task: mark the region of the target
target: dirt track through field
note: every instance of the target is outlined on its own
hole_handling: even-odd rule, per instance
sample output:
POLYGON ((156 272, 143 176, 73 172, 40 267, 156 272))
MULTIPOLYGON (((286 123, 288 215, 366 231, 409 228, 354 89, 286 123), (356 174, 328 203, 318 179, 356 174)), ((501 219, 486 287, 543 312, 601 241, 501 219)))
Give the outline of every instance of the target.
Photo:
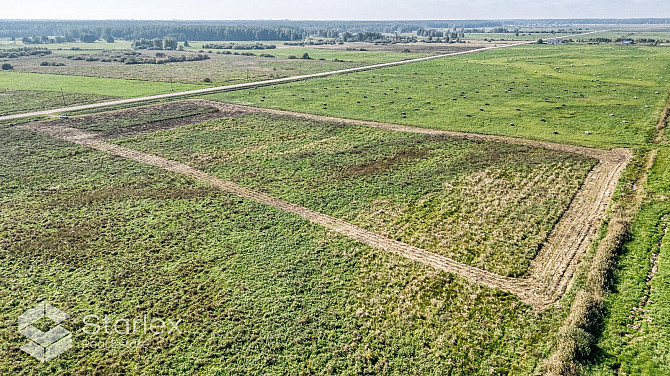
POLYGON ((590 172, 569 206, 542 246, 527 275, 520 278, 502 276, 386 237, 364 229, 343 220, 271 196, 226 180, 215 177, 185 164, 103 141, 99 135, 51 122, 23 124, 17 127, 45 134, 187 176, 229 192, 300 216, 310 221, 372 246, 465 278, 469 281, 505 291, 518 296, 521 300, 537 309, 544 309, 556 302, 569 286, 582 255, 587 251, 601 223, 617 182, 630 157, 630 152, 624 148, 610 151, 521 139, 425 129, 399 125, 359 121, 256 108, 205 101, 198 101, 219 108, 222 116, 232 113, 264 112, 279 115, 378 128, 395 131, 442 135, 459 138, 511 143, 581 154, 596 158, 600 161, 590 172))

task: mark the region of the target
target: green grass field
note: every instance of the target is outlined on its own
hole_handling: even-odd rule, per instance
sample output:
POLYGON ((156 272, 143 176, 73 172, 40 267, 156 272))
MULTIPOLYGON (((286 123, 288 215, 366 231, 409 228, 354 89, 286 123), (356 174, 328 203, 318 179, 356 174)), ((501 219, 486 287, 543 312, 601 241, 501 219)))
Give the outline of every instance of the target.
POLYGON ((424 374, 446 372, 454 374, 531 373, 548 351, 551 335, 563 315, 555 310, 538 313, 509 296, 462 280, 347 239, 291 215, 204 187, 181 177, 81 147, 7 127, 1 127, 3 178, 0 182, 0 235, 3 261, 0 270, 9 283, 0 297, 3 306, 0 329, 0 347, 5 355, 0 362, 0 373, 13 375, 38 373, 99 374, 120 373, 143 374, 424 374), (17 349, 26 341, 15 329, 15 317, 44 298, 70 315, 67 326, 73 333, 75 347, 50 362, 40 364, 17 349), (88 314, 109 315, 111 320, 148 316, 182 321, 179 332, 169 335, 104 333, 85 335, 83 317, 88 314))
POLYGON ((490 142, 484 143, 431 136, 378 130, 366 127, 344 126, 292 118, 263 115, 251 115, 210 122, 118 141, 125 146, 174 159, 297 204, 341 218, 378 233, 504 275, 523 275, 538 249, 595 162, 586 158, 539 149, 490 142))
POLYGON ((67 93, 71 93, 131 98, 165 93, 190 90, 210 86, 210 85, 199 85, 162 82, 153 82, 133 80, 90 77, 67 76, 51 74, 44 74, 9 72, 0 72, 0 88, 11 90, 23 90, 60 92, 61 88, 67 93))
POLYGON ((39 110, 44 110, 87 103, 111 100, 117 98, 100 94, 80 93, 69 92, 65 93, 58 91, 24 90, 8 89, 0 90, 0 116, 39 110))
MULTIPOLYGON (((560 305, 538 312, 510 294, 487 288, 355 241, 293 215, 215 189, 175 174, 6 125, 0 125, 0 276, 7 276, 0 288, 0 347, 0 374, 319 374, 350 375, 373 374, 529 375, 541 373, 578 290, 587 288, 583 269, 560 305), (43 365, 18 350, 27 340, 16 331, 16 317, 44 299, 69 313, 75 348, 43 365), (169 335, 100 333, 92 338, 100 348, 86 347, 83 317, 91 313, 119 318, 155 317, 182 320, 180 333, 169 335)), ((383 235, 506 276, 523 276, 541 244, 595 163, 589 158, 525 146, 404 133, 273 115, 249 114, 189 123, 216 114, 209 106, 180 102, 122 112, 100 113, 93 124, 80 117, 54 121, 114 139, 113 143, 178 160, 211 174, 339 218, 383 235)), ((587 339, 596 345, 581 369, 584 375, 653 375, 670 373, 669 275, 670 149, 654 142, 656 126, 669 96, 670 50, 663 46, 575 45, 531 45, 269 87, 210 95, 206 99, 323 115, 606 148, 632 147, 637 161, 648 149, 661 149, 644 188, 632 186, 635 165, 626 171, 614 200, 624 200, 639 188, 648 193, 619 255, 611 292, 604 297, 603 321, 587 339)), ((327 70, 420 56, 414 53, 288 48, 267 51, 278 58, 213 56, 208 61, 159 66, 104 65, 98 62, 79 62, 60 67, 38 67, 38 60, 66 59, 67 49, 43 58, 15 59, 15 71, 0 72, 0 115, 72 105, 206 87, 203 77, 212 78, 212 85, 327 70), (307 51, 314 60, 286 59, 307 51)), ((97 54, 126 44, 94 43, 76 54, 97 54)))
POLYGON ((183 91, 206 87, 205 84, 201 85, 161 82, 155 82, 121 79, 116 79, 92 77, 66 76, 61 75, 11 72, 0 72, 0 115, 6 115, 71 106, 81 104, 94 103, 116 99, 137 97, 168 93, 175 91, 183 91))
MULTIPOLYGON (((81 43, 78 50, 74 51, 59 45, 43 45, 37 46, 49 48, 54 53, 46 56, 28 56, 5 60, 13 65, 13 72, 50 74, 54 75, 126 79, 157 82, 172 82, 186 84, 202 84, 206 78, 218 85, 256 81, 274 78, 336 70, 377 63, 395 61, 431 55, 439 52, 417 53, 408 53, 377 51, 349 51, 345 49, 335 50, 320 48, 287 47, 279 45, 279 48, 270 50, 224 50, 208 49, 202 50, 196 46, 204 44, 194 42, 193 46, 183 51, 130 50, 129 43, 111 44, 118 48, 104 49, 106 42, 89 44, 81 43), (144 58, 154 58, 157 53, 164 53, 174 57, 198 55, 202 51, 211 58, 203 61, 177 62, 162 64, 126 64, 119 62, 87 61, 86 58, 102 59, 110 58, 132 52, 140 52, 144 58), (241 53, 252 53, 257 56, 225 55, 220 52, 241 53), (42 66, 42 62, 61 64, 61 66, 42 66), (300 59, 306 52, 312 59, 300 59), (275 57, 261 57, 260 54, 270 54, 275 57), (82 60, 69 59, 68 56, 82 58, 82 60)), ((174 85, 176 90, 185 85, 174 85)), ((75 77, 71 82, 81 82, 75 77)), ((131 89, 139 94, 141 90, 131 89)), ((15 46, 3 46, 10 49, 15 46)))
POLYGON ((670 68, 670 51, 662 48, 586 46, 548 46, 533 45, 449 58, 384 69, 313 80, 270 88, 215 94, 210 99, 333 116, 411 125, 437 129, 504 135, 566 143, 606 147, 643 145, 650 141, 656 123, 668 95, 670 68))

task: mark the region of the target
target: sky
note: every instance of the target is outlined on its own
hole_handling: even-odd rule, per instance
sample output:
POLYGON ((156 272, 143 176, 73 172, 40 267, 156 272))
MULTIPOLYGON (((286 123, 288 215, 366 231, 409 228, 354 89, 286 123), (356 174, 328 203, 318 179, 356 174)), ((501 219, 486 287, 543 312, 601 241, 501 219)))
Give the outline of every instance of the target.
POLYGON ((562 1, 542 0, 395 0, 342 0, 320 1, 296 0, 104 0, 0 0, 0 19, 126 19, 237 20, 264 19, 317 20, 405 20, 428 19, 494 19, 517 18, 611 18, 670 17, 670 0, 566 0, 562 1))

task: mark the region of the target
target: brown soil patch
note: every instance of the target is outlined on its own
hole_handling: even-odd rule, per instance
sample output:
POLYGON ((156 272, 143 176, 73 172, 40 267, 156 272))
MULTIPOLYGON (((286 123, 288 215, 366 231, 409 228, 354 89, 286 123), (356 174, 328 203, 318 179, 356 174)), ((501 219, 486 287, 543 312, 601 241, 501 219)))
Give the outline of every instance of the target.
POLYGON ((349 176, 363 176, 375 174, 391 168, 399 163, 416 159, 419 159, 427 155, 425 151, 413 149, 400 152, 392 157, 385 158, 379 161, 372 161, 364 164, 352 166, 346 169, 342 174, 349 176))

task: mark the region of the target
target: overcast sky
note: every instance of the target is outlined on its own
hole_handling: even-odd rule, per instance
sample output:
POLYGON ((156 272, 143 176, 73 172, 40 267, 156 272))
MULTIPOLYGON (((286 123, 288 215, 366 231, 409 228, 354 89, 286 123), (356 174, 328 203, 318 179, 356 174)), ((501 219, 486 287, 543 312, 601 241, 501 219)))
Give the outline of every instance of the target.
POLYGON ((0 19, 187 19, 228 20, 251 19, 335 20, 467 19, 534 18, 624 18, 647 17, 670 17, 670 0, 568 0, 562 1, 540 0, 410 0, 395 1, 391 0, 335 0, 325 1, 291 0, 101 0, 0 0, 0 19))

